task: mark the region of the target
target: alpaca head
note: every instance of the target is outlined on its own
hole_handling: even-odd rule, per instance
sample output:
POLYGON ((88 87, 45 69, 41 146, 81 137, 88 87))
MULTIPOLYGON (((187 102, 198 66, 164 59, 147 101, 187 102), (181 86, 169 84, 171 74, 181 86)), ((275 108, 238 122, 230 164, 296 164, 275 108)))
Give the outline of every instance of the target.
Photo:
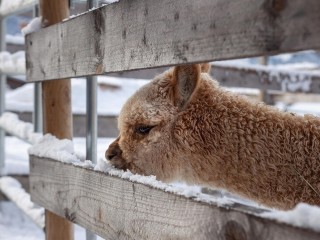
POLYGON ((209 64, 196 64, 192 65, 177 66, 156 77, 153 81, 143 87, 134 94, 126 103, 123 107, 119 116, 118 123, 118 127, 120 131, 120 136, 111 144, 106 152, 106 158, 116 167, 122 169, 128 169, 135 173, 146 175, 155 175, 162 180, 174 180, 179 174, 179 160, 186 156, 183 151, 178 147, 179 143, 175 135, 182 134, 181 129, 177 129, 175 125, 178 115, 185 110, 197 91, 201 81, 201 72, 209 72, 209 64))

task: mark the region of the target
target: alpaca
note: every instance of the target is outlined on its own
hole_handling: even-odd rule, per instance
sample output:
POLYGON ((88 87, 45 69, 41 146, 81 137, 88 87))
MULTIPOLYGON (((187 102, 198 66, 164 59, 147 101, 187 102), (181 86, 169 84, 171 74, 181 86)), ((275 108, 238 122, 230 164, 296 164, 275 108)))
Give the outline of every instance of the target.
POLYGON ((209 76, 209 64, 192 64, 194 65, 177 66, 156 77, 153 81, 138 90, 126 103, 122 109, 118 121, 120 135, 109 147, 106 153, 106 158, 117 168, 130 170, 134 173, 145 175, 154 175, 160 180, 165 182, 176 181, 184 181, 190 184, 198 184, 203 186, 226 189, 231 192, 247 197, 265 205, 282 209, 289 209, 301 201, 320 206, 320 119, 309 115, 304 117, 282 112, 275 108, 251 101, 245 97, 231 93, 219 87, 218 83, 209 76))

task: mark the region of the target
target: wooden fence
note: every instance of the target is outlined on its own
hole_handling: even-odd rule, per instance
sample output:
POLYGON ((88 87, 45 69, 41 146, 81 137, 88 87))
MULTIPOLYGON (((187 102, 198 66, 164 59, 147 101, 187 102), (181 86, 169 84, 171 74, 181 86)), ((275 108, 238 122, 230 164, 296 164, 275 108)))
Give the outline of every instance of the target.
MULTIPOLYGON (((97 9, 72 19, 43 29, 26 37, 27 81, 42 81, 72 77, 85 76, 138 69, 243 57, 264 55, 301 50, 320 48, 320 2, 316 0, 261 0, 243 0, 239 1, 209 0, 119 0, 121 1, 97 9)), ((54 213, 82 226, 107 239, 297 239, 319 239, 319 233, 265 219, 257 215, 260 210, 241 207, 220 207, 179 196, 103 173, 48 159, 30 156, 30 179, 32 200, 54 213)))

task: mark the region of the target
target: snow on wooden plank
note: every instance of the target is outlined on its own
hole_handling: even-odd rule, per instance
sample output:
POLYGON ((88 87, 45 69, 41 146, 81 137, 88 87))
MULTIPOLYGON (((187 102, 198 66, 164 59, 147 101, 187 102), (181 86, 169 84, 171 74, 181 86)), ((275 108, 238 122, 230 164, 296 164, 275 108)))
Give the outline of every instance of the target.
POLYGON ((305 71, 295 71, 278 69, 270 66, 248 65, 235 65, 216 62, 212 65, 211 74, 220 84, 221 86, 232 87, 255 88, 265 90, 275 90, 287 92, 320 93, 320 75, 305 71))
POLYGON ((218 207, 214 205, 195 201, 185 197, 162 191, 146 185, 132 182, 100 172, 49 159, 41 158, 30 155, 30 179, 32 200, 47 209, 74 222, 107 239, 244 239, 315 239, 319 239, 319 234, 311 230, 301 229, 257 216, 254 216, 262 211, 245 209, 238 207, 218 207))
POLYGON ((0 191, 4 193, 6 197, 16 204, 23 212, 41 228, 44 229, 45 224, 44 221, 44 209, 36 205, 32 202, 30 200, 30 195, 24 190, 19 182, 15 179, 11 177, 1 177, 0 180, 0 191))
POLYGON ((35 144, 39 142, 42 138, 42 134, 40 133, 35 133, 32 124, 27 122, 22 121, 19 119, 17 114, 9 112, 4 112, 0 117, 0 129, 2 129, 8 133, 22 140, 31 144, 35 144))
POLYGON ((10 15, 17 14, 25 10, 30 9, 35 5, 37 4, 37 1, 33 0, 2 0, 0 6, 0 18, 3 18, 10 15))
POLYGON ((320 49, 320 2, 316 0, 308 0, 304 1, 296 0, 287 1, 283 0, 273 1, 265 0, 261 1, 251 0, 232 1, 216 0, 186 0, 121 0, 59 24, 41 30, 26 37, 27 55, 27 77, 29 81, 36 81, 99 74, 129 70, 187 63, 236 58, 310 49, 320 49))

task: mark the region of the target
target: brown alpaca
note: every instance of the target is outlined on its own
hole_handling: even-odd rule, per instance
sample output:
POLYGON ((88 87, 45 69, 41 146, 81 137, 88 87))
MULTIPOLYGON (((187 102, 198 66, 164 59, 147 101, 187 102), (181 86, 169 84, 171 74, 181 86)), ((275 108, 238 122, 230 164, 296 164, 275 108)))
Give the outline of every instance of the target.
POLYGON ((310 116, 301 117, 279 111, 275 108, 252 102, 244 97, 233 94, 219 87, 216 81, 212 80, 208 74, 209 68, 207 64, 201 66, 197 64, 176 67, 165 72, 143 87, 127 101, 120 114, 118 123, 120 134, 116 141, 112 143, 107 151, 106 156, 114 166, 123 169, 128 169, 135 173, 146 175, 156 175, 158 179, 166 182, 177 180, 181 180, 191 184, 198 184, 211 187, 222 188, 255 200, 269 206, 287 209, 302 201, 307 203, 320 205, 320 119, 310 116))

